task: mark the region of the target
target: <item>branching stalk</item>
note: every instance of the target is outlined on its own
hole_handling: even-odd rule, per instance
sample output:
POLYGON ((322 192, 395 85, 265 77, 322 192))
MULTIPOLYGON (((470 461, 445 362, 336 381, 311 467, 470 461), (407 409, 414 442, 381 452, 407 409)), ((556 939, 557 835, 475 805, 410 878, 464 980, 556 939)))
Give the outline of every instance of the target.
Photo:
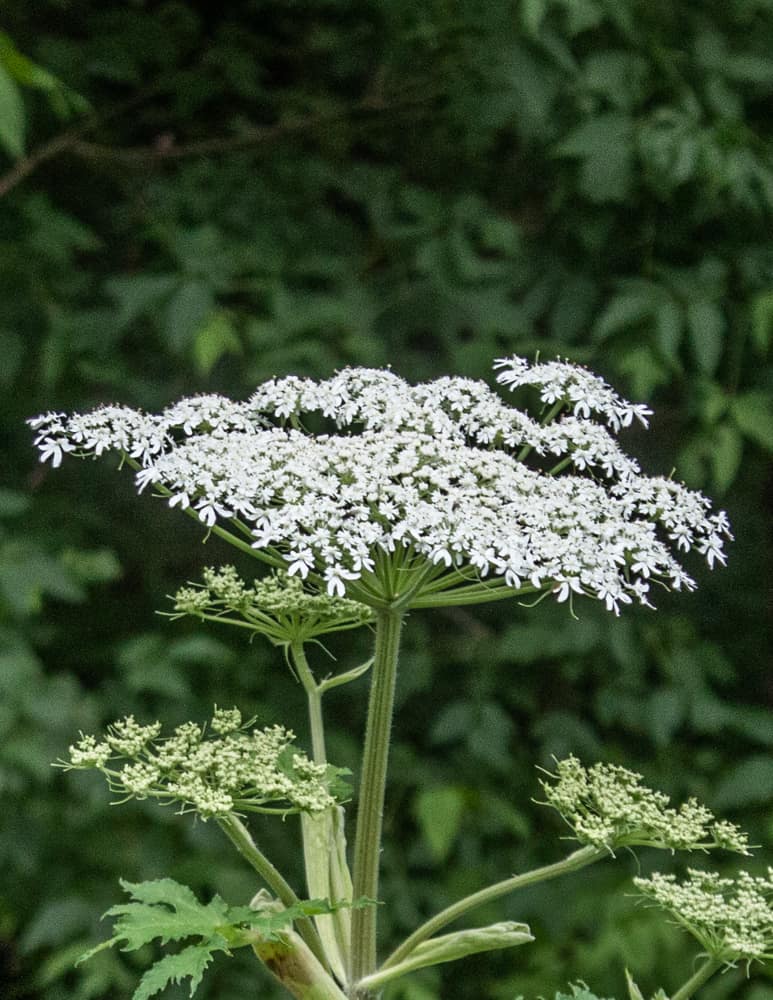
POLYGON ((692 976, 672 995, 671 1000, 689 1000, 699 988, 707 982, 722 966, 722 962, 716 959, 708 959, 704 964, 700 966, 692 976))
MULTIPOLYGON (((299 897, 272 863, 257 847, 249 831, 239 818, 233 815, 217 819, 218 824, 240 853, 284 905, 289 907, 299 902, 299 897)), ((308 919, 297 920, 298 932, 317 958, 327 965, 321 942, 313 923, 308 919)))
POLYGON ((583 846, 562 860, 507 879, 485 888, 458 901, 428 920, 409 936, 382 964, 381 969, 387 969, 399 963, 419 945, 447 925, 473 909, 522 888, 558 877, 586 866, 609 855, 608 851, 590 846, 583 846))

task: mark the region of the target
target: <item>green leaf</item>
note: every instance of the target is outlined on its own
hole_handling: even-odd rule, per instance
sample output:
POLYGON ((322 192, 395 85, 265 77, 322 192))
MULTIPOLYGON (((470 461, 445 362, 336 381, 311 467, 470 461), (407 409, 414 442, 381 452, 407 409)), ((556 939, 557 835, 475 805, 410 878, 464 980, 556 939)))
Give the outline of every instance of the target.
POLYGON ((548 0, 521 0, 521 18, 523 26, 527 33, 533 36, 537 36, 548 9, 548 0))
POLYGON ((571 994, 557 992, 554 1000, 605 1000, 590 991, 586 984, 580 983, 578 984, 570 984, 571 994))
POLYGON ((743 438, 737 428, 727 422, 716 427, 710 456, 714 483, 718 492, 725 492, 735 480, 738 474, 741 464, 743 452, 743 438))
POLYGON ((21 157, 24 152, 26 124, 24 106, 19 88, 4 65, 0 64, 0 143, 11 156, 15 158, 21 157))
POLYGON ((593 328, 592 335, 594 341, 601 342, 620 331, 636 325, 651 316, 657 303, 651 291, 640 286, 623 291, 614 297, 595 323, 593 328))
POLYGON ((689 301, 687 308, 687 324, 692 352, 701 372, 709 375, 714 373, 720 361, 724 344, 725 320, 720 307, 716 303, 701 299, 689 301))
POLYGON ((454 786, 447 786, 424 790, 417 795, 414 806, 414 812, 420 827, 434 860, 438 863, 443 862, 447 857, 459 831, 465 807, 466 795, 464 788, 454 786))
POLYGON ((686 709, 683 693, 675 687, 662 687, 652 692, 648 700, 648 709, 646 716, 650 733, 656 745, 661 746, 667 745, 685 717, 686 709))
POLYGON ((30 498, 24 494, 18 491, 5 488, 0 488, 0 518, 12 517, 16 517, 27 512, 30 506, 30 498))
POLYGON ((714 794, 714 804, 717 809, 728 809, 751 806, 769 802, 773 795, 773 757, 766 755, 756 755, 746 759, 731 769, 720 782, 714 794))
POLYGON ((731 404, 731 414, 736 424, 744 435, 768 451, 773 451, 773 401, 768 393, 760 391, 752 391, 735 397, 731 404))
POLYGON ((166 333, 170 343, 177 351, 182 351, 195 342, 194 339, 201 329, 205 328, 214 306, 214 297, 210 287, 198 280, 189 280, 182 284, 168 302, 165 314, 166 333))
POLYGON ((104 916, 117 916, 114 927, 114 938, 123 942, 122 950, 127 951, 135 950, 158 938, 162 945, 171 940, 181 940, 189 936, 209 937, 217 933, 218 929, 228 923, 228 905, 217 895, 205 906, 200 903, 190 888, 169 878, 139 883, 131 883, 121 880, 120 884, 135 902, 112 906, 104 916))
POLYGON ((655 310, 655 335, 658 346, 664 355, 670 360, 677 360, 684 327, 684 318, 683 311, 673 299, 667 299, 655 310))
POLYGON ((193 348, 193 354, 196 367, 202 375, 208 375, 220 359, 227 354, 241 353, 241 343, 227 313, 220 311, 212 314, 209 320, 198 331, 195 337, 193 348))
POLYGON ((756 295, 752 301, 751 314, 751 322, 752 340, 757 350, 761 353, 766 352, 770 345, 773 332, 773 291, 765 291, 756 295))
POLYGON ((581 162, 579 185, 581 191, 592 201, 598 203, 623 201, 629 193, 632 181, 633 155, 633 123, 630 116, 616 112, 610 112, 589 119, 570 132, 555 149, 555 154, 561 157, 579 158, 581 162))
POLYGON ((146 1000, 160 992, 170 984, 180 984, 185 977, 191 979, 189 996, 193 996, 202 979, 203 974, 211 962, 215 951, 226 949, 222 945, 212 942, 189 945, 178 953, 166 956, 158 961, 144 973, 131 1000, 146 1000))

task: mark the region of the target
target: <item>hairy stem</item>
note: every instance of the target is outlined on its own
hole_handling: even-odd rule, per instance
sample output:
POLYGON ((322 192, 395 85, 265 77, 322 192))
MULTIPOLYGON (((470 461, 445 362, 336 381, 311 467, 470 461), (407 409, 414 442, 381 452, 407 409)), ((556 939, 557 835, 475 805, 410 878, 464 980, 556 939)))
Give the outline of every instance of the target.
MULTIPOLYGON (((388 755, 401 627, 404 614, 391 608, 378 610, 372 684, 368 711, 359 798, 354 856, 353 892, 355 900, 364 897, 374 900, 378 898, 380 850, 388 755)), ((351 981, 355 982, 376 969, 377 906, 373 905, 354 910, 352 916, 351 981)), ((358 996, 368 997, 367 991, 358 996)))
POLYGON ((607 851, 589 846, 584 846, 562 860, 507 879, 485 888, 458 901, 428 920, 415 931, 386 959, 380 968, 384 969, 394 966, 405 958, 419 944, 429 938, 442 928, 472 909, 527 886, 552 879, 581 868, 609 855, 607 851))
POLYGON ((310 727, 314 761, 319 764, 327 763, 323 720, 321 703, 322 699, 322 693, 320 687, 316 682, 308 663, 302 642, 294 642, 289 646, 294 668, 307 696, 310 727))
MULTIPOLYGON (((299 897, 272 863, 258 848, 247 828, 238 817, 232 814, 227 817, 217 819, 218 824, 240 853, 285 906, 289 907, 299 902, 299 897)), ((309 918, 297 921, 298 931, 317 958, 327 965, 324 950, 316 930, 309 918)))
POLYGON ((671 1000, 687 1000, 722 967, 722 962, 716 959, 708 959, 704 964, 700 966, 692 976, 672 996, 671 1000))

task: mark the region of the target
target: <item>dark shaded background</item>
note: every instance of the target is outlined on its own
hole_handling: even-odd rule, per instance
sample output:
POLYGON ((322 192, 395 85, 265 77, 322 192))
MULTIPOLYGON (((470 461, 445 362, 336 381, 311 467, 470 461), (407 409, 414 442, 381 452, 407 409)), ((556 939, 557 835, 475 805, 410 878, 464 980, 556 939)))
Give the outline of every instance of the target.
MULTIPOLYGON (((577 622, 550 601, 531 611, 513 604, 413 616, 401 675, 384 853, 384 935, 392 940, 455 897, 564 852, 560 822, 530 800, 538 792, 534 767, 566 753, 627 763, 678 798, 694 793, 751 830, 762 869, 773 843, 769 505, 773 414, 770 344, 773 331, 773 3, 769 0, 478 0, 279 0, 215 4, 100 0, 6 0, 0 42, 0 368, 3 450, 0 485, 0 993, 8 1000, 110 1000, 128 997, 147 956, 103 954, 75 972, 71 963, 105 928, 96 917, 118 899, 118 880, 168 875, 241 903, 255 891, 250 873, 225 852, 218 830, 140 803, 112 809, 98 776, 63 775, 49 767, 75 736, 128 712, 173 723, 206 716, 215 700, 304 728, 301 695, 276 651, 207 629, 155 617, 177 585, 233 553, 148 496, 138 499, 114 463, 66 463, 56 474, 36 464, 24 418, 44 409, 80 409, 110 400, 155 409, 184 394, 219 390, 240 399, 274 373, 324 375, 346 364, 386 366, 413 380, 451 372, 489 379, 491 358, 513 352, 586 361, 632 398, 650 401, 656 411, 651 432, 624 440, 652 472, 676 473, 728 507, 737 535, 728 569, 710 574, 696 563, 698 594, 661 597, 657 613, 633 610, 618 620, 586 601, 577 622)), ((475 914, 476 920, 527 919, 539 938, 534 946, 411 977, 388 1000, 527 1000, 581 977, 602 994, 622 995, 626 964, 646 990, 675 988, 691 970, 693 944, 627 895, 638 862, 627 856, 475 914)), ((354 766, 367 693, 364 683, 330 696, 332 760, 354 766)), ((200 993, 219 1000, 276 995, 243 957, 219 961, 200 993)), ((772 1000, 770 977, 719 976, 704 996, 772 1000)), ((292 873, 301 869, 293 831, 279 824, 257 831, 267 851, 292 873)), ((364 635, 336 646, 344 665, 365 652, 364 635)), ((684 863, 642 852, 642 870, 684 863)))

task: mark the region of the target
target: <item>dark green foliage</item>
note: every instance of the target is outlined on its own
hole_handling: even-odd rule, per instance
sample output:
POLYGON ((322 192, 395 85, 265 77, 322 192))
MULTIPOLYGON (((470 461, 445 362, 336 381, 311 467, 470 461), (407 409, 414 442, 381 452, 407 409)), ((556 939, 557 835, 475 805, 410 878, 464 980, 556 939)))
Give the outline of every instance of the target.
MULTIPOLYGON (((0 486, 0 944, 0 992, 10 1000, 120 1000, 133 990, 142 962, 106 951, 74 972, 72 961, 94 941, 118 875, 134 881, 167 875, 239 903, 248 901, 257 886, 216 829, 139 802, 112 811, 99 779, 50 770, 75 736, 126 713, 176 724, 224 703, 305 733, 302 696, 276 651, 189 623, 168 623, 153 616, 182 582, 233 553, 156 500, 134 497, 129 475, 104 464, 66 463, 56 475, 36 465, 25 416, 114 400, 154 409, 186 393, 216 391, 242 398, 264 377, 291 372, 321 375, 345 364, 391 365, 412 380, 448 372, 488 378, 491 358, 515 351, 583 360, 656 412, 652 430, 629 443, 649 470, 676 474, 714 494, 729 510, 737 535, 728 570, 700 574, 697 595, 662 595, 659 611, 612 617, 582 604, 578 623, 553 603, 415 615, 407 632, 386 819, 384 933, 392 940, 459 895, 563 852, 561 824, 529 801, 538 791, 533 765, 570 752, 633 766, 677 799, 693 793, 750 828, 763 860, 773 845, 771 752, 769 458, 773 445, 773 124, 773 4, 768 0, 531 0, 497 3, 480 0, 244 0, 240 3, 7 1, 0 45, 0 387, 4 456, 0 486)), ((393 988, 389 1000, 553 995, 579 977, 600 994, 624 996, 626 964, 645 993, 676 989, 693 967, 685 938, 624 895, 637 863, 624 857, 475 914, 475 920, 527 920, 538 941, 514 953, 469 959, 446 976, 433 969, 393 988)), ((330 758, 352 766, 364 715, 365 681, 330 696, 330 758)), ((200 994, 221 1000, 276 995, 240 954, 207 973, 200 994)), ((292 823, 254 824, 261 846, 296 883, 300 866, 292 823)), ((717 977, 704 996, 771 1000, 773 982, 738 972, 717 977)), ((364 637, 331 645, 344 663, 365 659, 364 637)))

